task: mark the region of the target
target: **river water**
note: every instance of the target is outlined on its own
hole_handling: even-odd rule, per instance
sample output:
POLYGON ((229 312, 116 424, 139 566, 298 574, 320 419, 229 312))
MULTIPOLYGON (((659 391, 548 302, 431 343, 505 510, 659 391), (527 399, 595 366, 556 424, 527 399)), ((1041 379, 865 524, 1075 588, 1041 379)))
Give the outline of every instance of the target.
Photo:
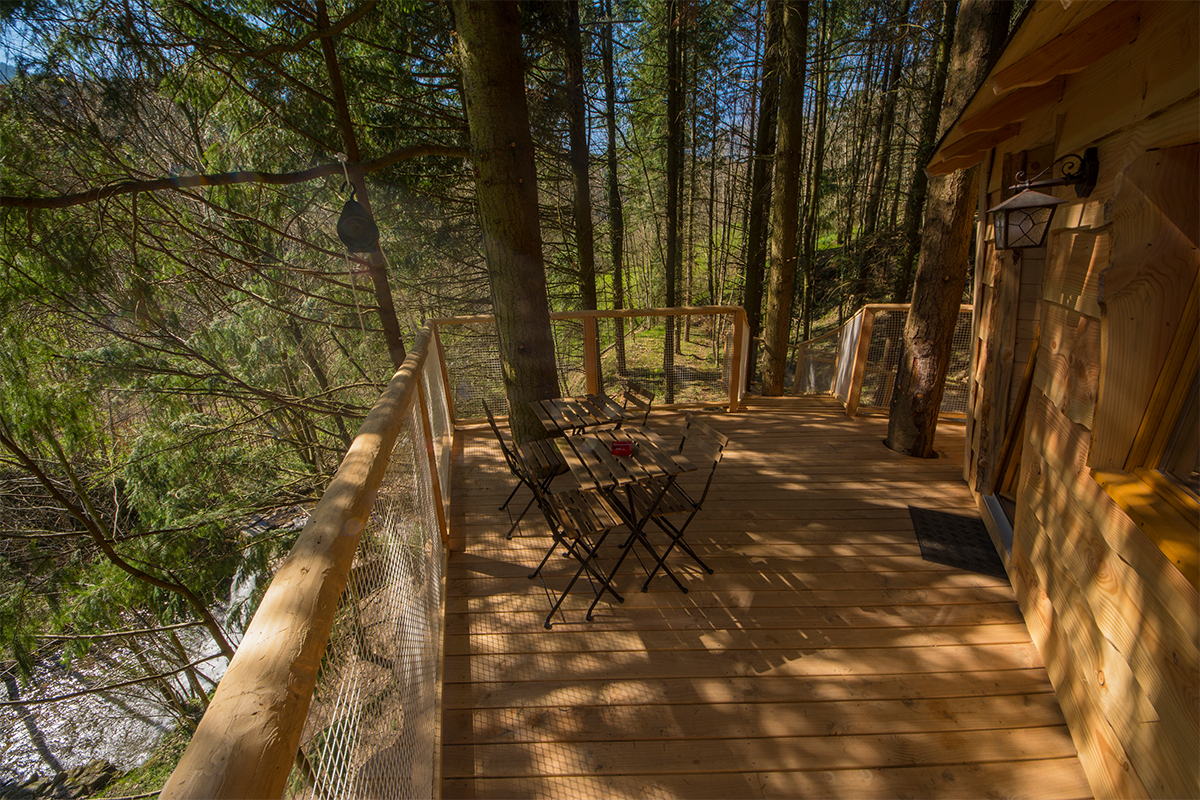
MULTIPOLYGON (((160 739, 175 727, 176 721, 154 684, 142 684, 99 692, 51 703, 0 707, 0 785, 22 782, 36 774, 49 775, 99 759, 106 759, 124 771, 138 766, 150 756, 160 739)), ((28 701, 110 686, 128 679, 129 671, 121 665, 138 663, 134 654, 119 647, 100 655, 75 660, 67 666, 51 661, 36 664, 31 680, 7 675, 0 684, 0 700, 9 701, 17 691, 20 699, 28 701)), ((214 610, 235 649, 243 633, 244 606, 253 594, 260 576, 237 573, 232 583, 228 604, 214 610)), ((192 661, 220 651, 204 627, 181 629, 177 633, 192 661)), ((196 667, 206 692, 210 695, 229 664, 226 658, 219 656, 196 667)), ((193 694, 183 673, 168 680, 182 698, 193 694)), ((307 521, 305 514, 290 521, 287 527, 297 530, 307 521)))

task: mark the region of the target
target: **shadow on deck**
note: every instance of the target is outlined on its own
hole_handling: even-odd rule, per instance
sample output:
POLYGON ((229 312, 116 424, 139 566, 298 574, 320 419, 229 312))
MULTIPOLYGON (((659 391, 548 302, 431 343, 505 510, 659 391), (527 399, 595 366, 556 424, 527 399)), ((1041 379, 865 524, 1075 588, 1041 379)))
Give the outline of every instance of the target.
MULTIPOLYGON (((1045 671, 1007 582, 922 560, 907 508, 912 505, 978 515, 963 479, 963 426, 945 423, 938 432, 940 459, 920 462, 885 449, 886 418, 847 418, 835 404, 759 399, 746 414, 705 414, 706 420, 733 439, 705 507, 688 540, 717 572, 706 576, 672 557, 691 593, 685 595, 660 576, 645 595, 637 590, 639 568, 622 572, 623 605, 602 601, 592 624, 582 619, 591 594, 577 589, 553 631, 541 627, 549 605, 540 583, 525 578, 550 543, 545 525, 534 508, 511 542, 503 539, 509 516, 496 510, 513 484, 487 428, 462 433, 454 470, 452 536, 456 541, 448 568, 442 795, 448 798, 743 797, 1088 797, 1090 791, 1045 671)), ((651 426, 662 433, 678 424, 679 415, 656 411, 651 426)), ((561 586, 570 562, 555 556, 550 587, 561 586)))

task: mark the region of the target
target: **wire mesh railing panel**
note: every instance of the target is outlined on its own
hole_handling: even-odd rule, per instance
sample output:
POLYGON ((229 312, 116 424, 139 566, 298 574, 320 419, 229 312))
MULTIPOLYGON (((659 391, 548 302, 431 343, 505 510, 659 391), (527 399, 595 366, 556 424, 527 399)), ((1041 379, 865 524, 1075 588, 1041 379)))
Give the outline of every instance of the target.
MULTIPOLYGON (((907 317, 907 310, 886 309, 875 312, 874 324, 862 386, 860 409, 878 411, 890 408, 903 340, 904 329, 907 317)), ((971 310, 962 310, 959 314, 954 333, 940 410, 940 414, 965 414, 967 410, 972 314, 971 310)))
POLYGON ((732 314, 690 315, 690 327, 685 316, 660 316, 630 317, 623 319, 623 336, 618 340, 618 318, 600 318, 596 320, 601 347, 601 387, 610 395, 619 394, 629 381, 636 382, 655 394, 655 403, 698 404, 720 404, 728 402, 728 382, 725 355, 729 347, 726 342, 732 327, 732 314), (667 320, 671 320, 675 342, 669 368, 666 356, 667 320))
MULTIPOLYGON (((862 327, 861 317, 857 315, 832 334, 795 345, 793 351, 797 367, 793 385, 795 394, 826 394, 833 390, 845 403, 853 371, 853 358, 858 349, 858 334, 862 327)), ((890 408, 903 340, 903 334, 908 312, 907 307, 868 307, 864 310, 874 315, 866 363, 863 367, 859 410, 877 410, 890 408)), ((942 414, 966 414, 968 405, 968 383, 971 349, 972 309, 968 306, 960 311, 955 330, 941 409, 942 414)))
POLYGON ((287 796, 307 798, 376 797, 430 797, 438 795, 440 661, 445 554, 437 520, 430 462, 425 453, 419 404, 414 403, 407 413, 356 555, 328 644, 304 728, 297 764, 289 782, 287 796))
POLYGON ((503 380, 498 332, 494 321, 439 324, 438 329, 445 360, 445 366, 449 381, 449 392, 455 419, 482 419, 485 415, 483 406, 484 402, 495 411, 507 408, 503 380))
MULTIPOLYGON (((724 404, 728 402, 729 334, 735 324, 733 312, 693 314, 689 326, 686 316, 644 315, 621 317, 595 316, 600 391, 617 397, 632 380, 655 394, 655 403, 698 404, 724 404), (676 332, 674 349, 668 368, 665 353, 668 319, 676 332)), ((500 365, 498 337, 493 323, 442 321, 439 325, 456 420, 482 418, 484 400, 493 410, 507 408, 500 365)), ((588 386, 585 353, 585 319, 574 316, 558 316, 551 318, 560 393, 565 397, 585 394, 588 386)))
POLYGON ((587 384, 584 357, 584 320, 576 318, 552 320, 551 327, 554 343, 559 385, 561 396, 576 396, 586 393, 587 384))
POLYGON ((838 328, 831 335, 796 346, 797 355, 794 359, 796 367, 793 379, 793 393, 798 395, 813 394, 827 395, 832 393, 837 374, 838 355, 841 344, 842 329, 838 328))
POLYGON ((894 387, 896 371, 903 342, 903 334, 907 310, 878 310, 874 314, 874 323, 867 355, 867 361, 863 374, 859 408, 864 409, 890 408, 891 397, 894 387))
POLYGON ((437 358, 427 358, 422 369, 422 384, 425 394, 430 428, 438 471, 438 477, 443 490, 450 485, 451 463, 451 442, 450 417, 445 387, 442 377, 440 363, 437 358))
POLYGON ((953 337, 950 362, 948 366, 942 402, 940 410, 942 414, 951 413, 966 415, 969 409, 969 383, 973 336, 972 312, 965 310, 960 312, 953 337))

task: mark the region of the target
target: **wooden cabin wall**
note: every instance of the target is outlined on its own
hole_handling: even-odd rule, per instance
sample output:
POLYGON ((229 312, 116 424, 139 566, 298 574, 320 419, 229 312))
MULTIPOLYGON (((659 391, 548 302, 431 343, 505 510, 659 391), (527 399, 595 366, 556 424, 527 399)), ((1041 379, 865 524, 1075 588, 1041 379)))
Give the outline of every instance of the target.
MULTIPOLYGON (((1112 402, 1097 412, 1101 376, 1115 343, 1106 341, 1102 281, 1118 250, 1127 253, 1145 236, 1148 250, 1159 229, 1180 227, 1166 204, 1200 196, 1200 168, 1182 169, 1200 136, 1197 3, 1143 3, 1137 40, 1067 80, 1063 98, 1022 123, 1021 132, 992 153, 986 208, 1002 200, 1012 166, 1050 149, 1055 157, 1097 146, 1101 166, 1099 183, 1090 197, 1076 200, 1070 189, 1056 192, 1072 201, 1058 209, 1045 253, 1018 256, 993 250, 989 219, 981 223, 980 274, 976 289, 977 331, 970 478, 977 491, 987 495, 1003 467, 1000 457, 1006 431, 1016 425, 1014 543, 1006 563, 1023 612, 1050 674, 1094 792, 1100 797, 1200 797, 1200 599, 1195 586, 1091 476, 1093 441, 1114 449, 1112 402), (1034 318, 1041 334, 1032 372, 1020 363, 1034 318), (1136 172, 1143 183, 1157 181, 1163 191, 1117 192, 1136 172), (1028 399, 1022 402, 1021 383, 1029 375, 1028 399)), ((1139 353, 1146 370, 1158 371, 1166 355, 1165 330, 1173 330, 1196 270, 1194 232, 1192 249, 1161 275, 1172 276, 1145 313, 1152 321, 1141 341, 1121 343, 1122 358, 1139 353)), ((1136 402, 1122 404, 1119 417, 1135 429, 1143 413, 1136 402)), ((1139 385, 1129 395, 1149 392, 1139 385)))

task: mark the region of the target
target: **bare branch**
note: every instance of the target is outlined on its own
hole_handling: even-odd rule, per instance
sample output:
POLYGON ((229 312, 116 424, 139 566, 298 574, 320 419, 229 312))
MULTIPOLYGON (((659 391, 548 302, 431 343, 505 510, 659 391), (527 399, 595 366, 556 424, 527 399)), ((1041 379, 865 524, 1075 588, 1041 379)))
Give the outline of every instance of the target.
MULTIPOLYGON (((207 186, 220 186, 249 183, 275 185, 297 184, 342 173, 344 167, 339 163, 321 165, 297 172, 275 173, 247 170, 216 174, 183 176, 140 181, 123 181, 89 189, 85 191, 49 197, 0 196, 0 207, 34 209, 64 208, 98 201, 118 195, 165 190, 177 190, 207 186)), ((383 169, 401 161, 421 156, 434 155, 457 158, 468 158, 468 152, 465 148, 439 145, 414 145, 400 149, 381 157, 352 166, 369 173, 383 169)))
POLYGON ((225 653, 218 653, 207 657, 199 659, 177 669, 149 676, 95 688, 88 689, 48 698, 34 699, 26 699, 0 702, 0 707, 28 706, 52 703, 87 695, 105 692, 171 676, 220 657, 225 657, 225 653))

